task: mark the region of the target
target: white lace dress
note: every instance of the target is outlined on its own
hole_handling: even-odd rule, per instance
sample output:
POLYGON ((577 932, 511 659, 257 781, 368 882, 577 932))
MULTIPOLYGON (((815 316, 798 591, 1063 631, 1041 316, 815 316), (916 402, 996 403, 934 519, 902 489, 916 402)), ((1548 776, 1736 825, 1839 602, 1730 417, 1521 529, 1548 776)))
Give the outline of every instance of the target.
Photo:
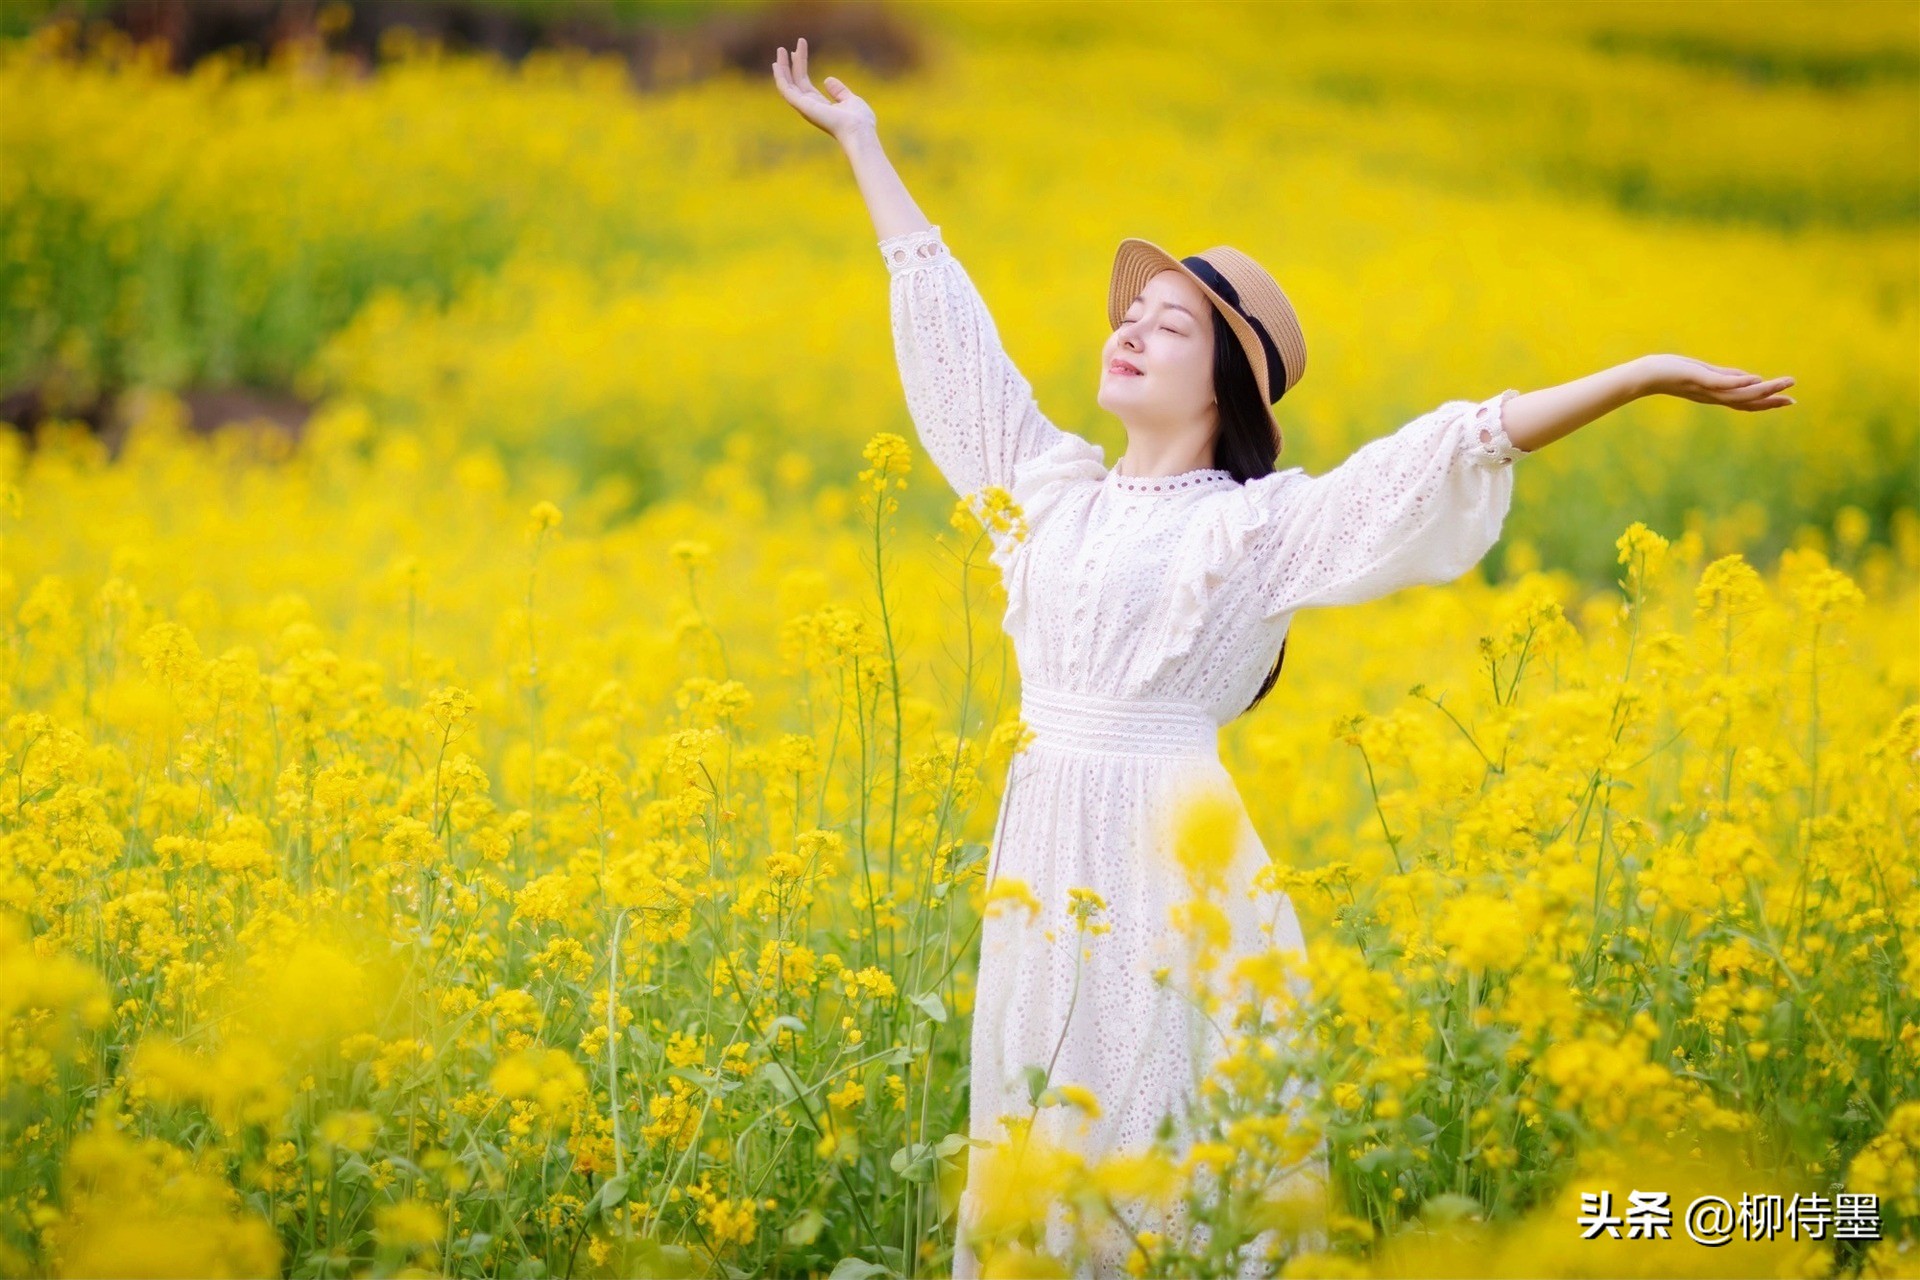
MULTIPOLYGON (((1001 1140, 1000 1116, 1032 1112, 1023 1068, 1053 1063, 1052 1082, 1085 1085, 1102 1109, 1094 1120, 1067 1106, 1041 1108, 1033 1131, 1092 1157, 1141 1148, 1221 1046, 1209 1020, 1179 995, 1185 950, 1168 912, 1190 892, 1169 854, 1167 818, 1183 787, 1208 782, 1238 798, 1217 754, 1217 729, 1245 710, 1268 672, 1297 609, 1364 602, 1411 584, 1448 582, 1474 567, 1498 537, 1511 499, 1513 447, 1500 412, 1512 389, 1482 401, 1452 400, 1359 449, 1323 476, 1292 467, 1242 485, 1221 469, 1133 479, 1109 471, 1101 448, 1050 423, 1005 351, 980 294, 935 227, 884 240, 897 361, 911 418, 932 461, 959 495, 1000 485, 1022 506, 1030 531, 1023 542, 997 536, 993 552, 1008 593, 1005 620, 1022 680, 1022 716, 1036 737, 1011 764, 986 875, 1025 881, 1042 911, 991 910, 983 926, 971 1044, 970 1135, 1001 1140), (1104 898, 1110 932, 1087 936, 1076 998, 1074 969, 1081 942, 1067 908, 1070 888, 1088 887, 1104 898), (1159 966, 1173 970, 1174 983, 1153 981, 1159 966)), ((1306 954, 1299 922, 1286 894, 1251 892, 1253 874, 1268 858, 1243 809, 1226 899, 1233 937, 1218 974, 1238 956, 1275 946, 1306 954)), ((1112 1239, 1090 1274, 1121 1275, 1126 1243, 1112 1239)), ((979 1261, 961 1236, 953 1274, 977 1276, 979 1261)), ((1047 1245, 1065 1256, 1067 1220, 1054 1209, 1047 1245)), ((978 1213, 971 1176, 958 1211, 963 1227, 978 1213)), ((1308 1175, 1324 1179, 1324 1151, 1308 1175)))

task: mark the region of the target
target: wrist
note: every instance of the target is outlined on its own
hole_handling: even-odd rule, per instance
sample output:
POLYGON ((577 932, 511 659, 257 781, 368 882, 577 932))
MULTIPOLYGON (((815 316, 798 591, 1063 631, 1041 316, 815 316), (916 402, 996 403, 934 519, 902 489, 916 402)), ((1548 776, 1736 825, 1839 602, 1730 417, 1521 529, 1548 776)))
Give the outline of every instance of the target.
POLYGON ((876 128, 869 126, 859 126, 850 129, 838 139, 843 150, 850 160, 856 160, 866 155, 882 153, 882 149, 876 128))
POLYGON ((1659 357, 1655 355, 1643 355, 1627 362, 1622 368, 1624 379, 1633 399, 1643 398, 1659 393, 1659 357))

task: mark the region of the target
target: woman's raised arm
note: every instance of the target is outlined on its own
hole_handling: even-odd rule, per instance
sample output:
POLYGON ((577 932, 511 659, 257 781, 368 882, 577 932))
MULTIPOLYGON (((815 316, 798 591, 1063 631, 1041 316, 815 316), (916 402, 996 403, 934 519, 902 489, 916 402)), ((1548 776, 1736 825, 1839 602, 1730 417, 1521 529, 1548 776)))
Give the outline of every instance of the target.
POLYGON ((782 95, 803 117, 833 137, 847 154, 879 239, 883 240, 926 229, 931 225, 905 187, 879 143, 876 114, 869 105, 834 76, 825 77, 826 94, 813 86, 809 80, 807 42, 802 36, 791 54, 784 46, 778 49, 773 67, 774 82, 782 95))
POLYGON ((773 67, 776 85, 796 110, 843 145, 868 208, 890 276, 891 317, 897 363, 910 415, 923 446, 954 490, 965 498, 990 485, 1013 490, 1014 470, 1020 463, 1069 439, 1039 411, 1029 383, 1005 352, 992 317, 973 282, 906 189, 880 144, 873 110, 833 76, 824 81, 831 98, 812 87, 806 76, 805 40, 791 55, 782 48, 773 67))
POLYGON ((1673 354, 1652 354, 1577 379, 1517 396, 1503 408, 1505 427, 1512 444, 1531 453, 1636 399, 1661 394, 1752 412, 1793 405, 1797 401, 1783 393, 1796 382, 1790 375, 1770 379, 1740 369, 1673 354))
POLYGON ((1770 378, 1677 355, 1650 355, 1559 385, 1522 393, 1511 388, 1484 400, 1451 400, 1361 447, 1330 472, 1312 477, 1296 466, 1255 480, 1243 487, 1241 508, 1228 514, 1246 532, 1240 540, 1261 564, 1262 611, 1271 616, 1309 607, 1361 603, 1412 585, 1448 583, 1473 568, 1498 539, 1511 502, 1514 463, 1636 398, 1662 393, 1747 411, 1763 411, 1795 403, 1785 392, 1793 377, 1770 378))

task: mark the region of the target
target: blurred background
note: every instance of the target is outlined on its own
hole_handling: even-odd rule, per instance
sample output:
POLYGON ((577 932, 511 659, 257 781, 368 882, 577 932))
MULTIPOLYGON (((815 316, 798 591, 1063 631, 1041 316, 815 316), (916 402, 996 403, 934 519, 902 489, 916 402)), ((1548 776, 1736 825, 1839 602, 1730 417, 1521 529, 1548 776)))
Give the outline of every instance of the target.
MULTIPOLYGON (((1646 352, 1672 351, 1798 380, 1796 408, 1753 416, 1674 401, 1639 402, 1530 462, 1493 570, 1514 553, 1594 578, 1613 563, 1609 531, 1635 518, 1765 557, 1852 506, 1878 541, 1915 497, 1920 246, 1920 36, 1910 6, 1804 4, 1087 5, 386 2, 8 0, 0 133, 0 417, 26 432, 48 416, 83 420, 110 443, 142 395, 179 395, 194 426, 258 417, 295 436, 319 407, 363 406, 376 428, 561 466, 613 519, 742 467, 782 502, 811 502, 876 429, 909 431, 886 326, 886 277, 863 206, 838 149, 781 102, 769 78, 775 48, 807 35, 817 78, 835 73, 872 102, 901 175, 975 278, 1046 413, 1118 453, 1121 429, 1094 404, 1106 275, 1117 240, 1137 234, 1185 252, 1231 242, 1269 265, 1301 311, 1310 372, 1281 408, 1289 464, 1319 471, 1437 402, 1559 383, 1646 352)), ((916 509, 943 515, 946 495, 921 474, 916 509)))
MULTIPOLYGON (((1311 1056, 1263 1057, 1245 1094, 1266 1107, 1305 1077, 1334 1161, 1333 1243, 1307 1274, 1909 1274, 1919 1228, 1920 752, 1920 22, 1911 3, 666 4, 0 0, 0 992, 0 1274, 942 1276, 968 1161, 970 1023, 988 841, 1019 734, 1016 677, 983 544, 912 440, 889 328, 887 268, 843 155, 774 90, 774 50, 807 37, 815 80, 834 74, 873 104, 896 167, 980 288, 1046 413, 1118 454, 1122 428, 1095 406, 1109 268, 1119 240, 1242 248, 1272 269, 1302 316, 1310 364, 1279 410, 1290 464, 1318 473, 1440 403, 1558 384, 1654 351, 1797 378, 1794 407, 1752 415, 1665 398, 1635 402, 1516 466, 1513 507, 1484 574, 1298 620, 1273 697, 1223 731, 1221 748, 1317 958, 1311 1056), (1886 1235, 1717 1249, 1575 1238, 1582 1192, 1653 1185, 1880 1195, 1886 1235), (1432 1229, 1540 1215, 1499 1249, 1432 1229), (857 472, 912 472, 892 514, 857 472), (1649 1157, 1723 1161, 1706 1184, 1649 1157)), ((1248 1156, 1282 1150, 1266 1117, 1233 1130, 1248 1156)))

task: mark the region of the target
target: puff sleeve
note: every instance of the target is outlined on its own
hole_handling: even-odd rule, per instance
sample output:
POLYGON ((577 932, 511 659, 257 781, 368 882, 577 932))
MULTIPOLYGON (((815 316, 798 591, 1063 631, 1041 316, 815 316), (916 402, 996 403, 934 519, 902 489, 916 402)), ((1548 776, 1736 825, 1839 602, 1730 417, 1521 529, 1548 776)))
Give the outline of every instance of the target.
POLYGON ((1486 400, 1451 400, 1358 449, 1337 467, 1317 477, 1294 468, 1257 479, 1242 489, 1251 504, 1246 569, 1255 574, 1263 613, 1270 617, 1303 608, 1363 603, 1408 586, 1451 582, 1477 564, 1498 538, 1511 502, 1514 460, 1527 454, 1507 437, 1502 409, 1518 392, 1509 388, 1486 400))
POLYGON ((896 358, 910 416, 921 441, 938 470, 959 495, 967 498, 987 486, 1012 487, 1015 466, 1065 441, 1069 436, 1040 413, 1029 383, 1003 349, 996 326, 973 282, 943 241, 938 225, 878 242, 890 274, 890 311, 896 358))

